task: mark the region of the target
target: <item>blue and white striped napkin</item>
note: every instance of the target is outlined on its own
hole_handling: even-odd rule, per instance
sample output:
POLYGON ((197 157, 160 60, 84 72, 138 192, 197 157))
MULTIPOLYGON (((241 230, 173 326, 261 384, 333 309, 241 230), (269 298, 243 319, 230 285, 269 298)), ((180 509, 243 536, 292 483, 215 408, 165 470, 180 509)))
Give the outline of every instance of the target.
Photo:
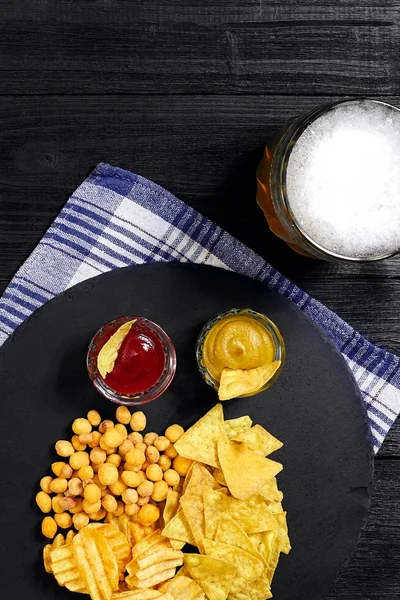
POLYGON ((392 424, 400 412, 400 361, 398 357, 379 348, 369 342, 334 313, 293 284, 259 256, 212 222, 159 186, 133 173, 105 164, 99 164, 89 177, 76 190, 31 255, 17 272, 0 301, 0 345, 32 313, 51 298, 77 283, 109 270, 130 265, 162 261, 174 261, 202 263, 235 271, 267 283, 269 287, 289 298, 323 329, 341 352, 354 375, 366 404, 375 452, 377 452, 392 424))

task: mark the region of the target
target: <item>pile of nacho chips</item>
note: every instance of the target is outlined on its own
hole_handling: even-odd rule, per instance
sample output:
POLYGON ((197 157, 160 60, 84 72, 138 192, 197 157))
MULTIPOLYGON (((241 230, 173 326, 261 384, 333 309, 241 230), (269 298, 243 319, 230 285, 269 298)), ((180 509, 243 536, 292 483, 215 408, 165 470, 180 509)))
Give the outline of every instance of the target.
POLYGON ((194 460, 180 491, 169 492, 164 513, 165 526, 162 532, 177 548, 187 544, 197 547, 200 554, 184 553, 184 565, 176 577, 189 576, 200 586, 209 600, 264 600, 272 596, 270 586, 281 553, 288 553, 290 549, 286 518, 282 505, 283 494, 278 489, 276 476, 282 469, 282 465, 266 457, 283 445, 260 425, 253 425, 248 415, 224 422, 222 407, 219 403, 182 436, 174 446, 180 455, 194 460))

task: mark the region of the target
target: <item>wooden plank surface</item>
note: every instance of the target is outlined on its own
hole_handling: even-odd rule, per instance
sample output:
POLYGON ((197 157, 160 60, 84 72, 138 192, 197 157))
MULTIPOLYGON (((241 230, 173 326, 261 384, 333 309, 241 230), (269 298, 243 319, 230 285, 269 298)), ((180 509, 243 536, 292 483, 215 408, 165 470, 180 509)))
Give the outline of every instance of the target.
POLYGON ((52 3, 46 0, 2 0, 0 8, 0 72, 2 93, 30 94, 35 93, 139 93, 148 94, 167 93, 338 94, 392 94, 398 92, 400 81, 398 50, 400 35, 400 0, 330 0, 293 2, 289 0, 207 0, 203 1, 137 0, 90 1, 62 0, 52 3))
MULTIPOLYGON (((75 188, 98 162, 104 161, 133 170, 161 184, 256 250, 290 278, 384 348, 400 354, 400 257, 369 265, 336 265, 309 260, 296 255, 271 234, 255 202, 255 170, 266 140, 270 140, 287 121, 319 104, 354 95, 379 97, 400 105, 400 0, 134 0, 2 0, 0 12, 0 292, 29 253, 75 188)), ((400 596, 400 423, 398 419, 378 455, 371 513, 357 548, 328 600, 398 600, 400 596)))

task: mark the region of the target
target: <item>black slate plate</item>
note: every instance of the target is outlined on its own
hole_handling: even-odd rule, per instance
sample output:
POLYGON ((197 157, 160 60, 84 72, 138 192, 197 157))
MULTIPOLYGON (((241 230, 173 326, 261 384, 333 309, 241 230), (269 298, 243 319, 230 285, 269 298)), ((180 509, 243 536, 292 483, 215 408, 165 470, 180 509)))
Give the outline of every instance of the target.
POLYGON ((102 324, 120 315, 143 315, 159 323, 170 335, 177 349, 178 361, 177 375, 165 396, 144 407, 149 429, 160 432, 176 421, 188 426, 215 404, 217 396, 202 380, 197 371, 194 354, 195 340, 204 322, 219 312, 232 308, 251 308, 265 313, 278 325, 286 342, 287 358, 282 374, 269 390, 255 397, 223 403, 226 419, 249 413, 254 422, 266 427, 286 445, 272 457, 284 463, 284 470, 279 476, 293 549, 289 556, 282 555, 273 584, 274 597, 279 600, 322 600, 328 592, 340 567, 350 556, 365 520, 369 504, 373 465, 365 417, 354 381, 340 354, 320 330, 291 303, 260 284, 242 276, 211 267, 175 264, 154 264, 114 271, 74 287, 49 303, 24 324, 0 352, 1 400, 0 404, 2 485, 0 499, 2 590, 4 597, 32 600, 74 597, 67 590, 59 588, 43 569, 40 553, 44 543, 40 530, 41 515, 33 500, 40 480, 55 457, 53 446, 57 439, 71 436, 71 420, 96 407, 105 418, 113 416, 116 406, 104 399, 92 387, 86 374, 85 355, 90 338, 102 324))

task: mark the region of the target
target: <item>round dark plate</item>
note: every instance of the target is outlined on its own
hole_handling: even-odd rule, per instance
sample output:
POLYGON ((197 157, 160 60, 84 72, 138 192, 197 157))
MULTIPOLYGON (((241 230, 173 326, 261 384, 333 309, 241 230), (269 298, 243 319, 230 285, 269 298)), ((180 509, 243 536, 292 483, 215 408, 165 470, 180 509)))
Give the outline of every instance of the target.
POLYGON ((58 587, 52 577, 44 572, 41 557, 44 540, 40 533, 41 514, 33 502, 40 478, 49 472, 49 464, 55 460, 54 444, 57 439, 70 438, 72 420, 93 408, 98 409, 104 418, 113 418, 116 407, 97 393, 89 381, 84 363, 90 338, 101 325, 119 315, 142 315, 160 324, 171 337, 177 349, 178 365, 176 377, 167 392, 159 399, 145 406, 149 431, 161 432, 174 421, 189 426, 217 402, 216 394, 203 382, 195 366, 195 340, 202 326, 211 317, 230 308, 250 308, 267 314, 281 330, 286 344, 287 358, 281 375, 271 388, 251 398, 230 401, 223 404, 226 419, 247 414, 284 442, 284 447, 272 457, 284 464, 284 470, 277 478, 284 495, 283 505, 288 514, 289 531, 293 548, 288 557, 282 554, 271 589, 278 600, 322 600, 332 586, 337 573, 354 549, 369 506, 373 462, 365 416, 355 383, 340 354, 322 332, 295 306, 262 284, 236 274, 212 267, 176 264, 154 264, 118 270, 77 285, 50 302, 19 328, 0 352, 1 407, 0 412, 1 489, 0 498, 2 590, 4 597, 38 600, 73 597, 67 590, 58 587))

